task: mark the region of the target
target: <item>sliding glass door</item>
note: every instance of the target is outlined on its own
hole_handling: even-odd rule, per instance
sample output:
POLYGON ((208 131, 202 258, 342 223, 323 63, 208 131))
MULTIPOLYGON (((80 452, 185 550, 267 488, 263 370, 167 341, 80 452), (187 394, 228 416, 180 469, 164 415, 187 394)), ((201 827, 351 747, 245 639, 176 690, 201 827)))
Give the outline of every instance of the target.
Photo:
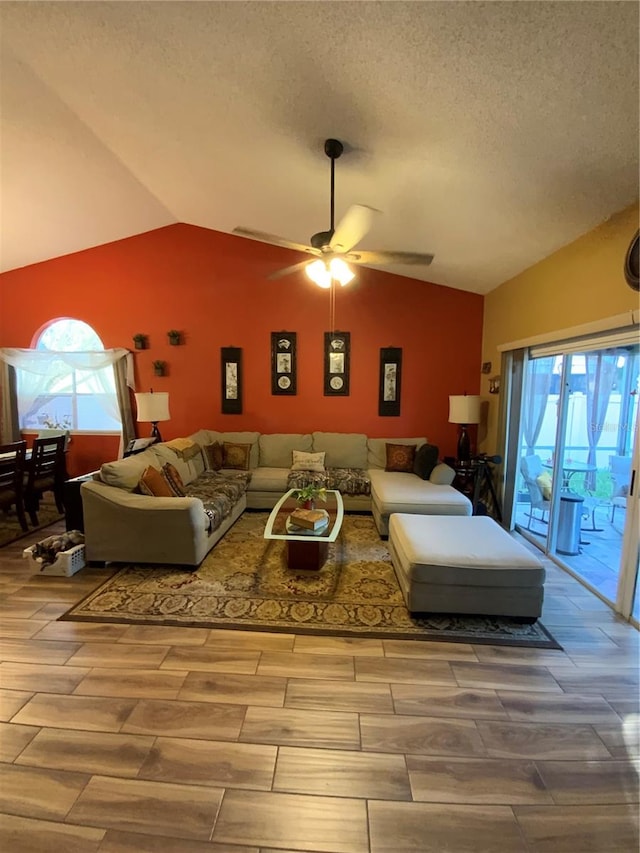
MULTIPOLYGON (((630 479, 638 468, 638 399, 640 357, 638 343, 620 344, 613 347, 569 347, 554 353, 550 346, 530 351, 524 363, 520 405, 520 424, 512 518, 515 526, 625 616, 638 612, 637 576, 638 572, 638 501, 630 479)), ((516 454, 510 454, 512 471, 516 454)))

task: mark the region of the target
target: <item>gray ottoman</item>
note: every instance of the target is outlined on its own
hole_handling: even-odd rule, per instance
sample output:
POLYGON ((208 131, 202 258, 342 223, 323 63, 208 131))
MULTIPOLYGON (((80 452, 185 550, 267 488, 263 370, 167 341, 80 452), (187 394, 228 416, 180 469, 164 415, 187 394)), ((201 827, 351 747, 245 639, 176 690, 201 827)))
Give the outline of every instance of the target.
POLYGON ((399 513, 391 515, 389 525, 389 547, 394 567, 409 612, 502 615, 535 622, 542 610, 545 570, 540 560, 489 517, 423 516, 399 513))

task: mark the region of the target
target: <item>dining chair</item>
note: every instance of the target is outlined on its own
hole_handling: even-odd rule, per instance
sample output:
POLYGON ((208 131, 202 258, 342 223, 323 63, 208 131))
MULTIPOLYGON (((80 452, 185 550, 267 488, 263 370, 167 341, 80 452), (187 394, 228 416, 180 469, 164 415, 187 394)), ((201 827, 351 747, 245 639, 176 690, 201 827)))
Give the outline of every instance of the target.
POLYGON ((27 466, 25 478, 24 499, 25 508, 34 526, 38 525, 37 513, 42 494, 47 491, 53 492, 57 509, 60 513, 64 513, 63 491, 65 464, 64 455, 65 435, 34 439, 30 461, 27 466))
POLYGON ((28 526, 25 511, 23 492, 23 482, 25 466, 26 440, 0 445, 0 508, 6 511, 15 505, 16 514, 23 531, 27 532, 28 526))

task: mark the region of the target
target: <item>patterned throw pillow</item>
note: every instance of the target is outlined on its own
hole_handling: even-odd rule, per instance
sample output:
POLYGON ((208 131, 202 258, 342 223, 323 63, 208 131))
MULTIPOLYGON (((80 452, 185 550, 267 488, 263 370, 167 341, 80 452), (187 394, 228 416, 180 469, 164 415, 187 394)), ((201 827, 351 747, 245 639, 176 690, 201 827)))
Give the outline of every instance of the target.
POLYGON ((175 496, 184 497, 186 494, 184 483, 180 474, 176 468, 170 463, 163 464, 162 474, 172 490, 175 496))
POLYGON ((138 485, 139 491, 143 494, 150 496, 167 497, 174 497, 176 496, 168 482, 160 471, 152 466, 148 466, 144 471, 139 481, 138 485))
POLYGON ((292 460, 291 471, 304 471, 325 472, 325 452, 316 452, 316 453, 292 450, 292 460))
POLYGON ((250 466, 250 458, 251 444, 244 444, 224 442, 223 446, 224 452, 224 460, 223 467, 228 469, 249 470, 250 466))
POLYGON ((212 471, 218 471, 223 467, 224 459, 224 451, 222 446, 218 441, 203 447, 205 461, 207 470, 212 471))
POLYGON ((392 444, 386 443, 386 464, 385 471, 413 473, 416 450, 416 445, 392 444))

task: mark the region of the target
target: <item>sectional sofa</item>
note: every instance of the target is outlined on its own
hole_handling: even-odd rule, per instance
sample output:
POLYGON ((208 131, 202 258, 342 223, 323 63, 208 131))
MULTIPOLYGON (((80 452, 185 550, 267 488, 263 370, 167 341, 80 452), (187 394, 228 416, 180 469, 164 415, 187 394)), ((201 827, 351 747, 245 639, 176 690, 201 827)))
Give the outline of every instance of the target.
POLYGON ((91 561, 162 563, 197 565, 246 509, 271 509, 286 490, 313 482, 340 489, 346 511, 371 511, 381 537, 388 535, 389 515, 394 512, 428 515, 471 515, 471 504, 467 498, 451 486, 455 472, 443 463, 401 471, 388 469, 388 446, 416 448, 416 458, 435 460, 437 449, 427 445, 426 438, 372 438, 356 433, 261 434, 257 432, 223 432, 201 430, 186 438, 155 445, 135 456, 103 464, 94 479, 81 485, 85 527, 86 558, 91 561), (142 476, 149 468, 178 477, 184 496, 158 496, 140 493, 142 476), (235 457, 234 468, 211 469, 212 449, 228 448, 227 460, 235 457), (320 454, 323 470, 304 470, 308 456, 320 454), (292 471, 293 459, 302 460, 292 471), (232 458, 231 448, 239 454, 232 458))

